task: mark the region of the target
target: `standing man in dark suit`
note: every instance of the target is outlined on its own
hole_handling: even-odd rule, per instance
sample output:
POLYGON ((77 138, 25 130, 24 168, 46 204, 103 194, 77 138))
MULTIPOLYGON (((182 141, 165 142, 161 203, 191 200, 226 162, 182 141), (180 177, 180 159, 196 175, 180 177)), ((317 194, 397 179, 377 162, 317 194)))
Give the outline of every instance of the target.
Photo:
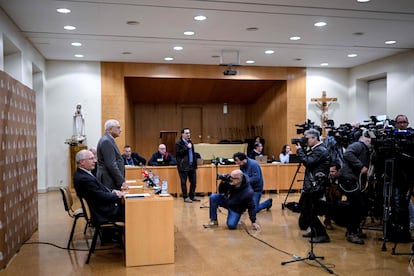
POLYGON ((201 201, 195 198, 196 182, 196 177, 197 163, 193 144, 190 138, 190 128, 183 128, 181 131, 181 139, 176 142, 175 146, 177 165, 178 171, 180 178, 182 194, 185 203, 191 203, 194 201, 201 201), (189 193, 187 193, 187 177, 190 183, 190 188, 189 193))
POLYGON ((98 180, 91 172, 95 166, 96 159, 91 151, 85 149, 80 151, 76 155, 76 162, 78 167, 73 176, 75 189, 78 196, 85 199, 88 203, 92 216, 96 223, 101 223, 111 221, 124 221, 124 211, 121 203, 121 199, 124 195, 123 191, 115 190, 111 190, 98 181, 98 180))
POLYGON ((115 138, 119 137, 121 132, 121 128, 119 122, 113 119, 111 119, 105 122, 105 133, 99 141, 97 147, 98 167, 97 172, 97 176, 98 180, 110 189, 116 189, 127 188, 125 181, 125 172, 124 161, 118 147, 115 142, 115 138))

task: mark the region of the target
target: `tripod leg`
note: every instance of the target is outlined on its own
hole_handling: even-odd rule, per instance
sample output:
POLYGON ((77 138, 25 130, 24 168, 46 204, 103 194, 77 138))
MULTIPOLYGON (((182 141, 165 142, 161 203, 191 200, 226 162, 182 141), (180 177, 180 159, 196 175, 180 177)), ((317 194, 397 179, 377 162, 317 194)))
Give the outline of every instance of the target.
POLYGON ((292 179, 291 183, 290 184, 289 188, 284 201, 282 204, 282 210, 284 210, 289 194, 291 193, 292 187, 296 179, 296 178, 301 166, 301 163, 299 163, 293 178, 292 179))

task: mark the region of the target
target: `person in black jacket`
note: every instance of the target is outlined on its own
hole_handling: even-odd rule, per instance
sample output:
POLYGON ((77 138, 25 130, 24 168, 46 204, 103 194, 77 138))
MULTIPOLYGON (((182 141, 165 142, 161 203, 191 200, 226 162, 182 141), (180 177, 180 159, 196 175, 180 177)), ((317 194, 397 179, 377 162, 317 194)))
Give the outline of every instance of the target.
POLYGON ((314 237, 312 242, 316 243, 331 242, 325 228, 317 216, 321 207, 321 200, 324 196, 325 192, 326 185, 327 187, 330 164, 330 157, 329 153, 324 145, 320 140, 320 132, 315 129, 310 129, 304 132, 307 142, 307 151, 305 152, 299 142, 296 146, 297 154, 305 168, 305 173, 302 192, 300 201, 301 205, 301 209, 299 219, 299 225, 302 230, 306 230, 309 226, 311 228, 309 232, 303 235, 303 237, 314 237))
POLYGON ((154 153, 148 162, 149 167, 150 166, 160 166, 175 165, 178 163, 177 162, 174 156, 166 150, 166 145, 164 144, 160 144, 158 148, 158 151, 154 153))
POLYGON ((96 159, 91 151, 85 149, 78 152, 75 156, 78 167, 73 176, 75 190, 78 196, 85 199, 88 203, 92 216, 92 220, 97 223, 123 221, 124 219, 124 213, 123 206, 120 199, 124 196, 124 192, 115 189, 111 191, 111 190, 100 182, 96 177, 92 175, 91 171, 95 166, 96 159))
POLYGON ((362 220, 366 214, 366 208, 364 198, 362 192, 362 183, 365 183, 366 177, 368 170, 370 159, 370 151, 369 147, 371 144, 371 139, 368 130, 360 130, 354 134, 357 141, 348 146, 344 154, 344 163, 340 172, 339 179, 338 179, 340 188, 342 189, 346 196, 350 206, 350 215, 347 220, 347 228, 346 237, 348 242, 359 244, 364 244, 362 237, 366 236, 361 231, 359 227, 362 220))
POLYGON ((124 148, 124 154, 122 154, 122 157, 124 161, 124 165, 135 166, 145 166, 146 164, 146 159, 135 152, 132 152, 131 147, 128 145, 127 144, 124 148))
POLYGON ((211 195, 209 199, 210 205, 210 222, 204 225, 205 228, 211 228, 218 227, 217 212, 218 207, 221 206, 228 209, 227 226, 230 229, 236 229, 239 221, 246 209, 248 210, 249 216, 254 230, 260 230, 260 226, 256 222, 256 206, 253 197, 253 191, 248 181, 247 182, 248 177, 240 170, 233 170, 230 175, 224 176, 224 178, 229 178, 222 181, 219 187, 219 193, 211 195))
POLYGON ((190 128, 183 128, 181 131, 181 138, 176 142, 175 147, 177 166, 181 184, 182 195, 185 203, 191 203, 194 201, 201 201, 195 197, 196 184, 197 178, 196 180, 197 161, 194 149, 194 146, 190 138, 190 128), (187 177, 190 183, 190 187, 189 194, 187 191, 187 177))

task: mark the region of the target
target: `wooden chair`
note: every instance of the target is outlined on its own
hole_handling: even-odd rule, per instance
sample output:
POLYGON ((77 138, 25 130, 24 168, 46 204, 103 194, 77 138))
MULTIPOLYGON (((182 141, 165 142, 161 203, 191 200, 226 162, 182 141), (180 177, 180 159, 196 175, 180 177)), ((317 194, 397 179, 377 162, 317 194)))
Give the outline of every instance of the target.
MULTIPOLYGON (((80 198, 82 207, 84 212, 87 219, 95 229, 93 236, 91 245, 89 249, 88 258, 87 256, 86 264, 89 264, 90 259, 91 255, 95 250, 97 239, 99 235, 102 240, 102 236, 101 234, 104 229, 114 229, 118 231, 123 235, 125 226, 125 222, 108 222, 98 223, 92 218, 92 214, 89 207, 88 203, 85 198, 80 198)), ((123 240, 122 236, 119 242, 122 248, 124 248, 123 240)))
MULTIPOLYGON (((73 238, 74 232, 76 225, 78 219, 82 217, 86 219, 85 214, 82 208, 79 208, 75 210, 72 209, 73 205, 73 200, 72 195, 70 191, 67 187, 60 187, 60 191, 62 196, 65 212, 66 211, 70 217, 74 219, 69 239, 67 245, 67 249, 71 248, 70 247, 70 244, 73 238)), ((85 235, 86 231, 88 224, 88 219, 85 226, 84 233, 85 235)))

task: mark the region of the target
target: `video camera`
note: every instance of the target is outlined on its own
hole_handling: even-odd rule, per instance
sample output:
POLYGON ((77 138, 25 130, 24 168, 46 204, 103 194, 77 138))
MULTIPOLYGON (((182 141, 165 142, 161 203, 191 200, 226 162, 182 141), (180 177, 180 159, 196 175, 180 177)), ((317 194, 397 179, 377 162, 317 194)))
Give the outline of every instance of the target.
POLYGON ((350 123, 346 123, 338 126, 339 127, 329 126, 325 127, 327 131, 327 136, 332 136, 339 145, 345 148, 350 144, 355 141, 355 139, 354 135, 357 129, 353 129, 350 123))
POLYGON ((217 174, 217 179, 220 180, 227 182, 230 182, 231 180, 231 175, 229 174, 217 174))
MULTIPOLYGON (((297 134, 304 134, 306 130, 312 129, 316 129, 317 130, 321 133, 322 129, 321 127, 317 125, 309 119, 306 120, 304 124, 296 124, 297 130, 296 129, 297 134)), ((291 138, 291 143, 295 145, 299 143, 302 146, 300 147, 305 147, 307 143, 307 140, 305 136, 298 138, 291 138)))

